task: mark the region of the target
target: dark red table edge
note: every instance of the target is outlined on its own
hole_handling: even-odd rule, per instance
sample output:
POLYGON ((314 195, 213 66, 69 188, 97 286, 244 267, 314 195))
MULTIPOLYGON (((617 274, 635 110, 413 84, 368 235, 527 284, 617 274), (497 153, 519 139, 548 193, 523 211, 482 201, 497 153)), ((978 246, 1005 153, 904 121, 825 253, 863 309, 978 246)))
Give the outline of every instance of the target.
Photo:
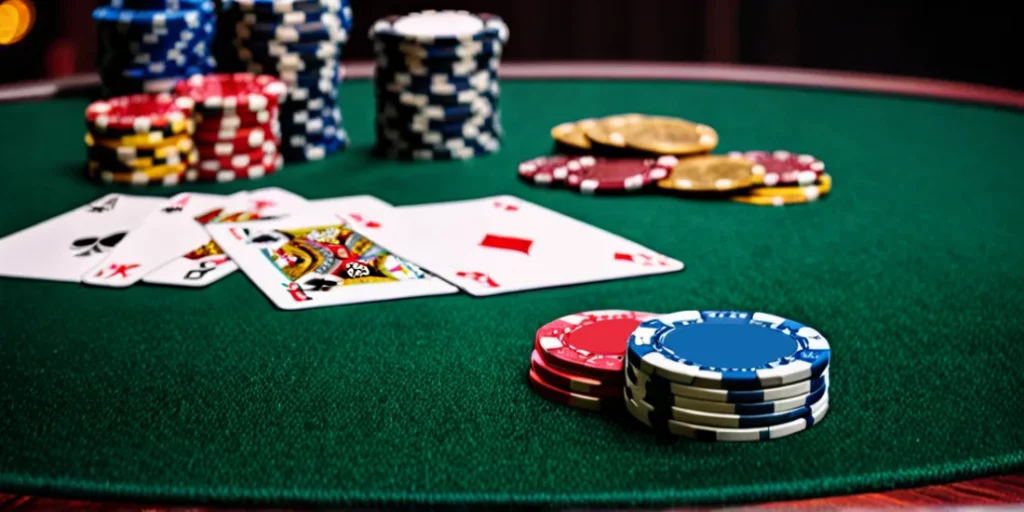
MULTIPOLYGON (((1005 108, 1024 109, 1024 92, 967 83, 907 77, 821 70, 715 64, 648 62, 510 62, 502 64, 501 79, 568 79, 653 80, 744 83, 895 95, 972 103, 1005 108)), ((898 506, 973 506, 1019 504, 1024 503, 1024 473, 902 490, 763 504, 757 508, 874 508, 898 506)), ((0 87, 0 103, 39 100, 78 93, 98 87, 99 79, 94 73, 53 80, 14 84, 0 87)), ((65 500, 18 495, 0 494, 0 510, 134 510, 161 511, 159 506, 65 500)), ((372 77, 373 62, 346 63, 347 77, 359 79, 372 77)), ((165 510, 186 510, 168 506, 165 510)), ((188 508, 192 512, 206 509, 188 508)))

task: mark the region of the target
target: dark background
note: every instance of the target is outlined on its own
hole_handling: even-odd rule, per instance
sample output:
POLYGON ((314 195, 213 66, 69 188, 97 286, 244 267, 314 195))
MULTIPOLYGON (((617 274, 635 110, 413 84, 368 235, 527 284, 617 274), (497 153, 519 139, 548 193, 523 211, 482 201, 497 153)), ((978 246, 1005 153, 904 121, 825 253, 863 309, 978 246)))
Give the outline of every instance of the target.
MULTIPOLYGON (((344 51, 344 60, 362 60, 371 57, 365 33, 372 21, 384 15, 430 8, 456 8, 500 14, 511 27, 511 38, 504 60, 599 60, 713 62, 847 70, 938 78, 1023 89, 1020 13, 1014 2, 863 2, 816 0, 643 0, 625 1, 591 0, 472 0, 450 1, 426 0, 351 0, 357 25, 344 51)), ((100 0, 36 0, 37 23, 29 37, 10 47, 0 47, 0 83, 38 79, 91 71, 95 62, 94 28, 89 14, 100 0)))

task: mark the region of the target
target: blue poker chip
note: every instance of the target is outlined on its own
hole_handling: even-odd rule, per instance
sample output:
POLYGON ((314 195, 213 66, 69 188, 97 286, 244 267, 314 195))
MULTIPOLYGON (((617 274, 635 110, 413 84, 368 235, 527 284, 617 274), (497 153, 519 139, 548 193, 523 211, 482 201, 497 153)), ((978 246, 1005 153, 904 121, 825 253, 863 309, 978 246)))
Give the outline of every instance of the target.
POLYGON ((627 385, 624 389, 626 397, 645 410, 649 421, 665 422, 670 420, 723 428, 737 428, 741 429, 773 426, 789 422, 807 415, 811 412, 811 408, 822 399, 827 400, 827 388, 811 403, 802 405, 788 410, 758 414, 741 414, 717 412, 685 408, 674 405, 663 407, 657 407, 639 398, 632 393, 633 389, 627 385))
POLYGON ((332 136, 316 136, 310 137, 298 135, 283 138, 279 151, 286 161, 291 162, 313 161, 320 160, 347 147, 349 141, 347 133, 342 129, 338 129, 332 136))
POLYGON ((115 24, 123 31, 129 31, 134 29, 151 30, 169 30, 194 29, 199 27, 201 23, 201 13, 197 10, 192 9, 176 10, 138 10, 122 9, 111 7, 97 7, 92 14, 94 20, 99 23, 115 24))
POLYGON ((627 360, 642 372, 663 377, 670 381, 694 386, 718 389, 753 390, 781 386, 817 377, 828 367, 830 352, 829 342, 816 330, 800 323, 770 314, 735 311, 682 311, 660 316, 644 322, 634 330, 628 341, 627 360))
POLYGON ((497 74, 489 70, 481 70, 469 76, 458 77, 442 74, 423 76, 415 75, 378 68, 375 73, 375 86, 396 94, 404 91, 444 96, 451 96, 465 91, 492 92, 496 91, 498 79, 497 74))
POLYGON ((313 135, 318 134, 327 134, 329 129, 336 129, 342 125, 342 116, 339 107, 331 107, 319 110, 293 111, 282 114, 280 118, 281 131, 286 137, 295 134, 313 135))
POLYGON ((244 45, 236 41, 236 47, 239 53, 249 54, 257 58, 279 57, 289 55, 325 57, 336 57, 341 55, 341 44, 326 41, 307 43, 283 43, 275 41, 246 41, 244 45))
POLYGON ((241 21, 236 23, 236 37, 241 41, 275 41, 283 43, 308 43, 324 41, 339 43, 345 43, 348 39, 348 32, 341 26, 340 19, 337 24, 320 22, 315 22, 298 25, 285 25, 270 23, 261 23, 247 24, 241 21))
POLYGON ((251 71, 258 74, 262 73, 277 74, 281 72, 293 72, 300 73, 318 71, 325 68, 338 66, 340 62, 338 56, 321 57, 314 55, 291 54, 276 56, 258 56, 240 50, 239 58, 248 65, 251 71))
POLYGON ((492 14, 475 14, 464 11, 446 10, 442 11, 428 10, 410 14, 391 16, 378 20, 371 28, 369 35, 371 39, 394 42, 408 42, 431 46, 464 44, 492 38, 507 43, 509 31, 507 26, 501 18, 492 14))
POLYGON ((384 115, 394 117, 415 119, 420 118, 427 120, 442 121, 457 121, 476 116, 493 114, 497 109, 496 104, 490 101, 484 100, 475 101, 469 104, 461 105, 432 105, 421 106, 400 104, 392 101, 387 97, 381 98, 379 95, 377 109, 378 115, 384 115))
POLYGON ((463 141, 459 144, 465 145, 466 141, 474 143, 485 141, 489 138, 500 139, 501 135, 500 121, 494 116, 489 116, 481 122, 451 124, 440 129, 426 129, 425 127, 387 120, 386 118, 378 117, 378 134, 382 137, 396 143, 420 146, 433 145, 447 146, 454 141, 463 141))
POLYGON ((110 0, 109 7, 118 9, 139 10, 155 10, 159 11, 172 10, 177 10, 181 9, 184 2, 177 0, 110 0))
POLYGON ((729 404, 760 404, 788 400, 815 392, 828 384, 828 372, 827 368, 820 376, 788 385, 757 390, 733 390, 711 389, 681 384, 669 381, 657 375, 650 375, 639 371, 626 360, 625 368, 626 380, 633 384, 635 388, 641 390, 641 395, 648 398, 651 403, 670 401, 677 399, 688 399, 729 404))
POLYGON ((429 61, 407 56, 399 56, 384 54, 376 54, 376 67, 396 73, 404 73, 416 76, 426 76, 442 74, 454 77, 469 77, 482 70, 488 70, 497 74, 500 64, 500 57, 490 57, 441 61, 437 60, 429 61))
POLYGON ((498 149, 479 150, 474 148, 404 148, 386 144, 378 144, 373 150, 378 156, 392 160, 407 161, 443 161, 466 160, 495 153, 498 149))
POLYGON ((243 0, 235 3, 239 11, 246 13, 253 13, 259 15, 283 15, 291 13, 316 13, 324 11, 340 15, 344 30, 351 31, 353 24, 353 14, 349 0, 243 0))
POLYGON ((374 91, 378 102, 385 104, 394 104, 423 109, 431 107, 455 107, 481 105, 486 104, 493 107, 498 104, 499 96, 491 93, 482 93, 470 90, 451 95, 430 94, 407 92, 394 93, 383 89, 378 89, 374 91))

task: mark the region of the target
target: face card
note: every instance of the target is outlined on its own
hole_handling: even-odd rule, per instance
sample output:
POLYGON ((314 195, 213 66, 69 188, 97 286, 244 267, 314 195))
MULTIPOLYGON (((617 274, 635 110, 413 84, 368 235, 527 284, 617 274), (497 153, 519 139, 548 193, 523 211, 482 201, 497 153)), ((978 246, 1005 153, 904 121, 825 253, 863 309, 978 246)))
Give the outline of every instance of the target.
POLYGON ((168 200, 158 197, 145 197, 109 194, 87 205, 75 209, 34 226, 0 239, 0 276, 71 282, 78 282, 82 274, 104 259, 120 244, 130 230, 140 223, 155 209, 168 200))
POLYGON ((330 211, 335 210, 365 211, 370 216, 382 208, 389 209, 387 204, 366 196, 322 203, 311 211, 279 220, 233 224, 208 225, 207 229, 215 240, 269 299, 280 309, 291 310, 456 293, 458 289, 429 274, 357 233, 330 211))
POLYGON ((479 199, 395 208, 371 215, 353 211, 342 215, 362 234, 474 295, 483 296, 526 290, 679 271, 683 269, 683 263, 611 233, 512 196, 497 196, 479 199))
MULTIPOLYGON (((213 239, 208 239, 205 243, 178 257, 143 278, 144 282, 150 284, 199 288, 208 286, 236 271, 238 267, 213 239)), ((195 219, 201 224, 231 223, 283 217, 307 206, 307 201, 302 197, 275 187, 271 187, 248 192, 241 192, 231 195, 222 209, 215 215, 208 215, 195 219)))
POLYGON ((89 285, 121 288, 131 286, 139 281, 148 273, 164 265, 190 249, 194 248, 208 240, 208 234, 194 218, 211 215, 211 211, 220 209, 226 201, 227 197, 219 195, 192 193, 183 193, 175 196, 147 216, 143 222, 128 233, 123 241, 101 262, 82 276, 82 281, 89 285))

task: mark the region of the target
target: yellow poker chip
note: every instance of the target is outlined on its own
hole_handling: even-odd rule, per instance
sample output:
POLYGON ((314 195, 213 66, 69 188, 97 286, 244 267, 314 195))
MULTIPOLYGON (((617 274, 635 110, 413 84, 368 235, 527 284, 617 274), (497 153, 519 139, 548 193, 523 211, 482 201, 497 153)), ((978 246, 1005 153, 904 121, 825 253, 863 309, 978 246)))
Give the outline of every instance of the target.
POLYGON ((578 125, 582 128, 587 139, 596 144, 623 148, 627 147, 625 137, 623 133, 626 128, 643 122, 646 116, 639 114, 622 114, 594 120, 587 120, 578 122, 578 125))
POLYGON ((702 155, 682 159, 673 167, 671 173, 665 178, 658 181, 658 186, 663 189, 693 192, 722 192, 750 188, 758 183, 757 177, 754 173, 754 164, 748 160, 738 156, 708 155, 702 155))
POLYGON ((665 155, 685 155, 711 152, 717 145, 719 140, 717 132, 709 126, 677 118, 654 116, 648 116, 637 122, 629 123, 619 129, 624 145, 638 150, 665 155))
POLYGON ((142 133, 128 132, 123 133, 108 129, 104 131, 95 130, 90 127, 86 135, 96 140, 101 140, 112 145, 147 147, 160 145, 169 140, 175 139, 181 136, 189 136, 195 133, 195 123, 192 117, 184 120, 172 122, 167 128, 158 129, 142 133))
POLYGON ((116 184, 136 186, 148 186, 152 185, 171 186, 176 185, 182 182, 194 181, 199 173, 187 163, 154 167, 144 170, 129 172, 119 172, 94 168, 90 166, 87 171, 87 175, 90 179, 107 184, 116 184))
POLYGON ((179 146, 186 143, 192 139, 190 134, 183 134, 170 137, 155 137, 145 141, 139 140, 130 143, 124 142, 123 138, 119 140, 100 138, 98 139, 88 132, 85 137, 85 142, 87 146, 102 146, 112 149, 131 147, 137 150, 155 150, 161 148, 172 146, 179 146))
POLYGON ((590 141, 587 136, 583 126, 594 122, 594 119, 585 119, 580 121, 563 123, 556 126, 551 129, 551 136, 557 143, 571 148, 583 150, 590 150, 592 146, 590 141))
POLYGON ((776 197, 799 198, 817 198, 829 194, 832 188, 832 180, 829 174, 823 173, 816 184, 803 186, 787 187, 760 187, 752 189, 747 193, 751 196, 758 197, 776 197))

